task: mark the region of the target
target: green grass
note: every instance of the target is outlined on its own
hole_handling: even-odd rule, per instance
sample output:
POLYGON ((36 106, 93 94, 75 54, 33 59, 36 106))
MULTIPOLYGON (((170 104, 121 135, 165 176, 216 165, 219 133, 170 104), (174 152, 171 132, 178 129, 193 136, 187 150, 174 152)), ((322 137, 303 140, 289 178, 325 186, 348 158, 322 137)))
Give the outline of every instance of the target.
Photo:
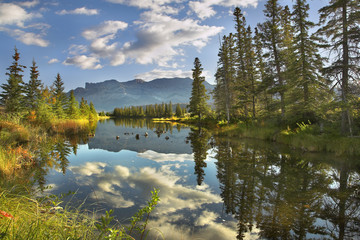
POLYGON ((241 138, 253 138, 285 144, 293 148, 299 149, 310 152, 331 152, 337 155, 360 155, 360 138, 356 138, 346 137, 329 133, 320 133, 316 126, 309 124, 305 124, 303 123, 299 124, 297 128, 291 129, 289 127, 285 129, 275 126, 271 126, 264 124, 258 124, 260 123, 246 125, 243 123, 218 126, 215 131, 217 135, 221 135, 241 138))
POLYGON ((50 198, 36 199, 26 194, 14 194, 7 190, 3 190, 0 194, 0 238, 5 239, 90 239, 96 239, 99 233, 95 229, 95 218, 84 213, 81 213, 79 209, 73 209, 67 208, 63 209, 57 205, 57 202, 50 198))

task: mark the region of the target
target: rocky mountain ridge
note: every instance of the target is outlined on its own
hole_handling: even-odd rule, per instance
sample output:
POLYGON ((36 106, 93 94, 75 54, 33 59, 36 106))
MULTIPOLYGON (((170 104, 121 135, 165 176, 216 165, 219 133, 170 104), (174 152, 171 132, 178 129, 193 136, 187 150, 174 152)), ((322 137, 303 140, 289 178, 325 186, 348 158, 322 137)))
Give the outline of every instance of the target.
MULTIPOLYGON (((188 103, 191 95, 192 83, 192 78, 160 78, 147 82, 140 79, 136 79, 125 82, 120 82, 114 79, 104 81, 95 83, 86 83, 85 88, 79 87, 74 90, 74 95, 79 102, 83 98, 89 102, 92 101, 95 107, 98 111, 112 111, 115 107, 134 106, 139 106, 164 102, 168 104, 171 100, 173 104, 178 103, 188 103)), ((204 82, 208 95, 215 87, 207 82, 204 82)))

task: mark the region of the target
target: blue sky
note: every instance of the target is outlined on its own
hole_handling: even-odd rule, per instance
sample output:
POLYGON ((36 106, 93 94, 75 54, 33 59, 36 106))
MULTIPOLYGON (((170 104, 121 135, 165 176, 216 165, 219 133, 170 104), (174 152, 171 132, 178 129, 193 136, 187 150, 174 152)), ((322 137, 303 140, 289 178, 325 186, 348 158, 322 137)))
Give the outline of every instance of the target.
MULTIPOLYGON (((193 0, 189 1, 181 0, 41 0, 19 1, 0 1, 0 84, 6 83, 6 69, 11 63, 15 45, 19 50, 22 64, 29 67, 34 58, 39 67, 40 79, 49 87, 55 79, 57 72, 61 75, 67 90, 84 86, 86 82, 98 82, 110 79, 115 79, 119 81, 126 81, 138 78, 148 81, 160 77, 191 77, 191 71, 195 57, 199 57, 204 69, 204 74, 207 81, 214 84, 214 75, 218 58, 219 37, 234 31, 232 11, 238 5, 246 15, 247 23, 254 27, 259 22, 263 22, 263 11, 266 0, 193 0)), ((309 0, 311 18, 314 22, 318 21, 317 9, 327 4, 329 0, 309 0)), ((281 5, 293 5, 293 0, 280 0, 281 5)), ((27 69, 24 74, 24 81, 28 81, 29 73, 27 69)))

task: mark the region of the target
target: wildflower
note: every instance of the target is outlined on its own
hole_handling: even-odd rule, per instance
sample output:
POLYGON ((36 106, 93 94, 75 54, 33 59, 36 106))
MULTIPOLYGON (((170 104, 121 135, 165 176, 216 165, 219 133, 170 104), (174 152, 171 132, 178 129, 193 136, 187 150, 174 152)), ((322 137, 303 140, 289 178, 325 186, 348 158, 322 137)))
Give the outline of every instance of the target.
POLYGON ((10 219, 14 219, 14 217, 10 214, 4 211, 0 210, 0 215, 1 215, 5 217, 10 219))

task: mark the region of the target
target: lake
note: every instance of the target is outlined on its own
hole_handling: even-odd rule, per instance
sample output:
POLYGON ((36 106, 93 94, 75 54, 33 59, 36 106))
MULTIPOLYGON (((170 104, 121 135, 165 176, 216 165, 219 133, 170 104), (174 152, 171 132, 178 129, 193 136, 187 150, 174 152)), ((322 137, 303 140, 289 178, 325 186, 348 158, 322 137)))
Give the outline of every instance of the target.
POLYGON ((207 129, 168 123, 155 123, 149 120, 111 119, 97 123, 94 137, 58 143, 58 154, 63 160, 55 167, 44 166, 44 172, 36 175, 38 183, 46 193, 60 194, 72 191, 77 193, 65 199, 76 206, 80 205, 96 214, 104 214, 105 210, 114 209, 114 215, 120 223, 127 224, 131 216, 148 201, 154 188, 160 189, 160 202, 152 214, 148 228, 156 228, 147 239, 155 239, 158 231, 167 239, 293 239, 360 239, 360 160, 355 157, 339 157, 332 154, 303 152, 281 145, 259 141, 214 136, 207 129))

